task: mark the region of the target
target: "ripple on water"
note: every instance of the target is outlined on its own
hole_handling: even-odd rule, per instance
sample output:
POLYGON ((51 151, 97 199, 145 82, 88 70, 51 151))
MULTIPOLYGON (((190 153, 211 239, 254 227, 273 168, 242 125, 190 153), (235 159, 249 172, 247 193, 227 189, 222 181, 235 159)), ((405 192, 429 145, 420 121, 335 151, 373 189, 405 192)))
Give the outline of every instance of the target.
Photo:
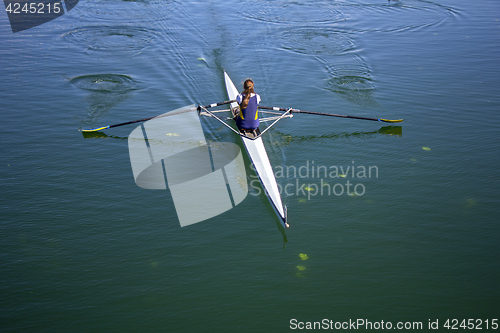
POLYGON ((422 0, 406 0, 404 1, 383 1, 371 2, 349 1, 337 2, 337 9, 349 18, 344 29, 347 32, 386 32, 410 30, 437 25, 448 19, 457 15, 457 11, 453 8, 444 6, 430 1, 422 0))
POLYGON ((371 83, 371 79, 366 77, 355 75, 343 75, 339 76, 334 76, 329 82, 329 86, 330 84, 332 90, 336 92, 343 93, 355 91, 368 91, 373 90, 373 86, 371 83))
POLYGON ((346 54, 326 63, 327 71, 329 72, 330 78, 327 82, 326 89, 331 91, 348 100, 359 105, 372 107, 378 105, 373 96, 373 92, 375 88, 369 67, 364 62, 361 58, 350 54, 346 54))
POLYGON ((111 109, 129 97, 131 91, 142 89, 142 83, 127 75, 121 74, 91 74, 73 77, 69 80, 73 85, 88 92, 86 99, 88 103, 88 107, 86 111, 87 117, 80 122, 84 124, 94 124, 111 109))
POLYGON ((342 13, 337 10, 335 5, 330 3, 319 1, 314 1, 302 3, 286 1, 261 1, 255 5, 243 4, 238 12, 244 17, 254 20, 280 24, 322 24, 333 23, 344 20, 342 13))
POLYGON ((63 38, 72 43, 86 46, 88 51, 103 52, 135 52, 139 53, 155 36, 155 32, 147 28, 131 26, 87 26, 77 28, 65 34, 63 38))
POLYGON ((136 90, 142 89, 141 83, 133 79, 131 76, 122 74, 92 74, 88 75, 83 75, 74 77, 69 80, 73 85, 84 90, 100 92, 117 93, 121 94, 136 90))
POLYGON ((329 28, 298 27, 300 28, 292 28, 284 30, 277 34, 277 36, 281 42, 281 47, 285 49, 300 53, 309 54, 337 54, 349 51, 354 48, 354 44, 348 34, 329 28))
POLYGON ((455 9, 427 0, 383 1, 338 0, 334 2, 327 2, 317 1, 309 3, 301 3, 285 1, 261 2, 254 6, 243 5, 239 11, 243 17, 264 22, 279 24, 304 25, 315 25, 319 27, 328 25, 344 32, 360 32, 377 31, 384 32, 414 29, 436 25, 458 14, 455 9))
POLYGON ((82 3, 80 1, 79 10, 79 14, 82 19, 94 22, 98 21, 109 22, 122 22, 125 24, 137 24, 149 26, 154 22, 165 17, 169 12, 167 5, 173 1, 165 0, 161 1, 155 0, 95 0, 82 3))

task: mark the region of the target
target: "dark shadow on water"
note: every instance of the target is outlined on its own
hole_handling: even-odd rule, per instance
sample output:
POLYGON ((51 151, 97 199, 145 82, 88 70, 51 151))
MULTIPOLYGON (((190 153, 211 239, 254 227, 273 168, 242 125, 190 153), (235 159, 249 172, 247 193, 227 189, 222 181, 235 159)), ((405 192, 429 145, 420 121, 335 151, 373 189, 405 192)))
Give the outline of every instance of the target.
POLYGON ((113 139, 126 140, 129 138, 127 137, 123 137, 111 135, 107 135, 106 133, 102 132, 81 132, 83 136, 83 138, 88 139, 113 139))
POLYGON ((281 225, 281 223, 276 217, 276 222, 278 230, 279 230, 282 235, 283 239, 283 250, 286 250, 286 245, 288 241, 285 228, 281 225))
POLYGON ((364 132, 347 132, 335 133, 319 135, 310 135, 302 136, 289 134, 277 131, 276 132, 280 135, 282 144, 287 145, 293 142, 311 142, 318 141, 326 139, 340 139, 353 138, 366 139, 375 135, 380 135, 402 137, 402 126, 392 126, 385 126, 376 131, 364 132))

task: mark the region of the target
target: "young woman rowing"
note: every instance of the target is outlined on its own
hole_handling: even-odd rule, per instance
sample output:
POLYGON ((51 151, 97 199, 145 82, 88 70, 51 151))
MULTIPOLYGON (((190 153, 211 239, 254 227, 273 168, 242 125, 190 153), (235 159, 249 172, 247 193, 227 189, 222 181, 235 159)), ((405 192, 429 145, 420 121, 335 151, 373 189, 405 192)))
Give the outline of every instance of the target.
POLYGON ((255 93, 254 88, 254 82, 250 79, 246 79, 243 86, 244 91, 237 96, 236 100, 240 107, 240 112, 236 119, 237 127, 241 130, 253 131, 259 127, 258 111, 258 106, 261 100, 259 95, 255 93))

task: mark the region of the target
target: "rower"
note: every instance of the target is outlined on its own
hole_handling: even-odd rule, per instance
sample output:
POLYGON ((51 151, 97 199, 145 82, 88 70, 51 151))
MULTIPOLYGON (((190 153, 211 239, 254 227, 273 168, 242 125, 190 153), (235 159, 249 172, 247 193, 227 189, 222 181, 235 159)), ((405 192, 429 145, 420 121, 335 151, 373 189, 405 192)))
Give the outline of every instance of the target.
POLYGON ((252 132, 259 127, 258 110, 258 105, 260 102, 260 96, 254 92, 254 83, 252 79, 245 80, 243 85, 244 91, 238 95, 237 94, 236 100, 240 107, 240 111, 238 116, 236 118, 236 124, 240 131, 245 132, 252 132))

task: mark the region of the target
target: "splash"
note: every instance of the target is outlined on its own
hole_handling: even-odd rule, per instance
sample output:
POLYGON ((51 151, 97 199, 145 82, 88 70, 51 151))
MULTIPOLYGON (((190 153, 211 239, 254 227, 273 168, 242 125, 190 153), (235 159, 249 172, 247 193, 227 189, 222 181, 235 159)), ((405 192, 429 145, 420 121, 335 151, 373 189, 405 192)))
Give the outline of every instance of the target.
POLYGON ((142 89, 142 83, 134 79, 130 76, 122 74, 91 74, 73 77, 69 80, 73 85, 83 90, 88 92, 86 99, 88 103, 87 114, 87 118, 81 122, 84 124, 93 124, 106 114, 111 109, 129 97, 131 91, 142 89))

